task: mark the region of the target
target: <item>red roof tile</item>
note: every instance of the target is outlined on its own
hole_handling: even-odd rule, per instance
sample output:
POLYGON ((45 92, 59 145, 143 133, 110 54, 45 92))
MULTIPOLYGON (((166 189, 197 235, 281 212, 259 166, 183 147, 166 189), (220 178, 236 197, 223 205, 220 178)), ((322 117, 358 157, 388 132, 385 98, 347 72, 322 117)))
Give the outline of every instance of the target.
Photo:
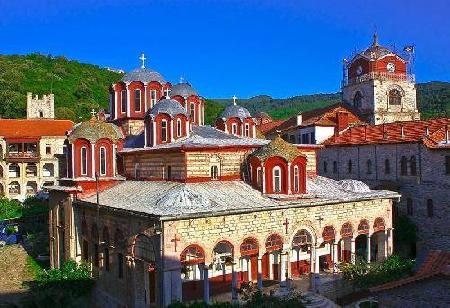
POLYGON ((73 122, 69 120, 36 119, 0 119, 0 136, 4 138, 33 138, 45 136, 64 136, 68 130, 70 130, 73 126, 73 122))
POLYGON ((271 131, 275 128, 279 126, 286 121, 284 120, 276 120, 278 121, 274 121, 270 122, 260 125, 257 127, 259 131, 263 134, 265 134, 270 131, 271 131))
POLYGON ((402 279, 395 281, 389 282, 369 289, 372 292, 377 292, 400 287, 404 285, 422 280, 437 275, 450 275, 450 251, 444 251, 436 250, 429 253, 425 261, 419 270, 413 276, 402 279))
POLYGON ((323 143, 328 146, 339 146, 363 144, 386 144, 401 143, 422 142, 429 147, 435 148, 450 147, 450 143, 446 143, 446 132, 447 128, 450 124, 450 118, 439 118, 423 121, 411 121, 397 122, 385 124, 373 125, 363 125, 350 128, 344 131, 338 136, 331 137, 323 143))

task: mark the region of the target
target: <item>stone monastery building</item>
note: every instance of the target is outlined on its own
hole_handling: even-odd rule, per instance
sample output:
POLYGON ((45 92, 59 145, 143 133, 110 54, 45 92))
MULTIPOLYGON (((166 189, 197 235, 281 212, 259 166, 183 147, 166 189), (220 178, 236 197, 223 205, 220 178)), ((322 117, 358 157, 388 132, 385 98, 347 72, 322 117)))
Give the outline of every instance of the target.
MULTIPOLYGON (((95 294, 98 305, 106 307, 141 307, 166 306, 175 301, 208 300, 221 293, 230 294, 230 300, 237 298, 236 289, 242 281, 256 281, 261 288, 263 280, 280 281, 282 285, 290 278, 327 271, 336 271, 339 262, 355 262, 356 256, 372 261, 384 259, 392 252, 392 202, 401 196, 397 193, 385 190, 376 191, 356 180, 337 181, 316 175, 316 145, 292 145, 277 137, 272 141, 255 138, 256 119, 236 102, 226 108, 213 127, 204 125, 204 101, 189 83, 170 84, 158 73, 143 66, 125 75, 122 80, 111 87, 111 123, 95 119, 75 125, 67 136, 67 170, 59 185, 51 187, 50 209, 51 266, 58 267, 67 259, 89 262, 98 280, 95 294)), ((311 279, 313 289, 316 280, 311 279)))

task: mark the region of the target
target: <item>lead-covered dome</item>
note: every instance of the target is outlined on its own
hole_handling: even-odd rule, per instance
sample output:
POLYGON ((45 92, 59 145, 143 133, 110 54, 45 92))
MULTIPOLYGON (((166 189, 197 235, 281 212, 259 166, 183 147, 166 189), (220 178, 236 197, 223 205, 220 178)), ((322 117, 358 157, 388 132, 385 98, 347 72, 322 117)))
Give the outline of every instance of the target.
POLYGON ((175 96, 187 97, 192 96, 198 96, 197 92, 195 90, 190 84, 186 82, 182 82, 175 85, 171 88, 170 94, 172 97, 175 96))
POLYGON ((154 81, 158 82, 161 84, 165 84, 166 82, 161 74, 151 69, 141 67, 134 70, 125 74, 122 79, 123 82, 127 82, 140 81, 144 83, 148 83, 154 81))
POLYGON ((238 105, 233 104, 228 106, 227 106, 223 112, 222 113, 220 117, 226 119, 236 117, 234 118, 238 118, 242 120, 246 118, 251 118, 251 114, 250 113, 247 109, 243 107, 238 105))
POLYGON ((156 116, 163 113, 167 114, 173 117, 174 116, 181 114, 188 116, 186 111, 181 105, 178 101, 169 98, 165 98, 156 103, 154 107, 147 111, 146 116, 156 116))

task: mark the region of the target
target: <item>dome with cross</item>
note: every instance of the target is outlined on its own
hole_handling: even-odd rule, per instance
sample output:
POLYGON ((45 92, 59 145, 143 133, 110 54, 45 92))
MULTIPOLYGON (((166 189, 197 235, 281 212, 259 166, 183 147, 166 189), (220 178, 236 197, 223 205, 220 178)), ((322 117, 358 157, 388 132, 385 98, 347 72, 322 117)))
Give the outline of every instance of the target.
POLYGON ((225 109, 221 114, 220 118, 226 119, 233 118, 237 118, 241 119, 241 121, 247 118, 251 118, 251 115, 249 111, 245 108, 236 104, 237 97, 233 95, 233 104, 226 107, 225 109))
POLYGON ((139 58, 142 62, 141 67, 133 70, 132 71, 125 74, 122 79, 123 82, 127 82, 140 81, 144 83, 148 83, 154 81, 158 82, 161 84, 165 84, 166 82, 162 75, 154 70, 145 67, 145 60, 147 59, 143 53, 142 53, 140 58, 139 58))
POLYGON ((198 95, 195 89, 187 82, 180 82, 172 87, 170 93, 171 96, 180 96, 185 98, 191 96, 198 96, 198 95))

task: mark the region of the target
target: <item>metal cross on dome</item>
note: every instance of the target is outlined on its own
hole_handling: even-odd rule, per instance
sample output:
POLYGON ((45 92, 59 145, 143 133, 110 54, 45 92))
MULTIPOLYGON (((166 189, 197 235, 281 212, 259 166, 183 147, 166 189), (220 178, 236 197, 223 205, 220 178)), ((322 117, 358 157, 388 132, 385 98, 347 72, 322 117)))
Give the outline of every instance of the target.
POLYGON ((233 95, 232 100, 233 98, 233 104, 236 105, 236 101, 237 99, 236 95, 233 95))
POLYGON ((144 53, 141 53, 141 56, 138 58, 142 61, 141 68, 145 68, 145 60, 148 58, 146 58, 144 53))

